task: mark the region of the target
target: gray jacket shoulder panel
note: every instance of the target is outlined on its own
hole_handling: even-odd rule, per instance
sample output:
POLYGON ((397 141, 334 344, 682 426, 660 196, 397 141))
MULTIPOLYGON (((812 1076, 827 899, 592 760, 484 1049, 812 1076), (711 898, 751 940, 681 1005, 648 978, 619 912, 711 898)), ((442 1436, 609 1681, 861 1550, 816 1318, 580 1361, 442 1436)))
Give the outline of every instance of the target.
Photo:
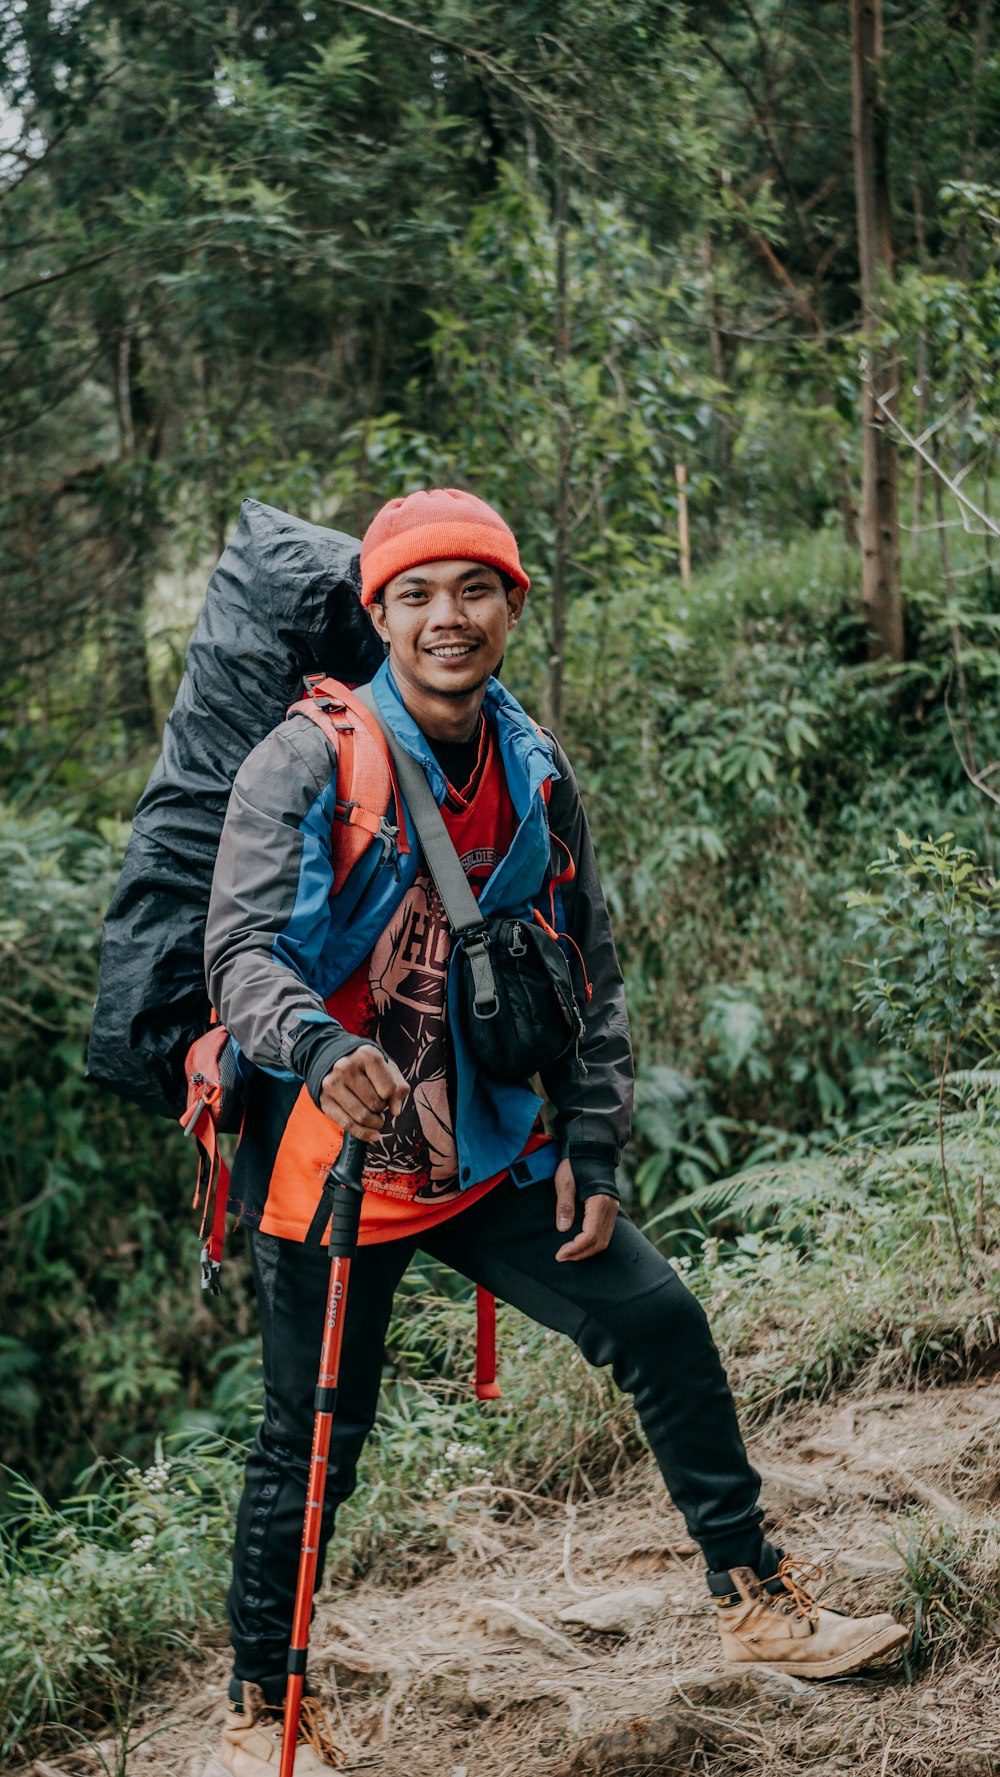
POLYGON ((233 791, 249 802, 257 802, 278 818, 300 820, 337 772, 337 752, 324 730, 307 716, 297 714, 288 717, 268 734, 247 756, 233 782, 233 791))
POLYGON ((324 905, 333 880, 329 824, 333 809, 311 826, 308 817, 319 801, 335 794, 337 755, 329 736, 306 716, 295 715, 282 722, 248 756, 234 781, 215 868, 206 932, 205 957, 210 997, 220 1018, 253 1064, 279 1071, 289 1071, 291 1051, 306 1015, 327 1020, 324 1001, 314 987, 275 953, 297 903, 305 862, 308 858, 317 908, 324 905))

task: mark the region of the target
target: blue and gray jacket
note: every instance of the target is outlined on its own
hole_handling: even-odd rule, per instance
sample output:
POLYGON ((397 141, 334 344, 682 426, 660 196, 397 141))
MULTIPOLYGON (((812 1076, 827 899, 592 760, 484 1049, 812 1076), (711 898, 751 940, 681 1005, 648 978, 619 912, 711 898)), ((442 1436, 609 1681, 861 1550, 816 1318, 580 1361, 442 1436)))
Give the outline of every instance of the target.
MULTIPOLYGON (((295 713, 251 752, 235 779, 218 854, 206 932, 206 962, 211 1001, 251 1067, 247 1122, 256 1139, 241 1144, 240 1195, 250 1221, 263 1206, 269 1174, 284 1123, 305 1078, 314 1094, 334 1055, 341 1030, 324 1003, 372 950, 420 868, 419 846, 405 806, 388 815, 406 831, 410 847, 393 871, 376 840, 335 895, 330 851, 338 773, 334 747, 323 728, 295 713), (320 1030, 331 1038, 317 1077, 320 1030), (257 1178, 245 1177, 251 1160, 257 1178)), ((484 695, 484 716, 494 729, 518 824, 513 842, 481 891, 482 913, 526 913, 547 891, 551 855, 550 832, 562 841, 575 863, 575 876, 560 887, 562 925, 583 953, 594 993, 583 1011, 586 1029, 578 1051, 551 1069, 542 1082, 556 1112, 555 1139, 572 1160, 579 1185, 612 1175, 630 1126, 633 1070, 623 983, 579 791, 567 759, 553 736, 541 736, 516 699, 494 678, 484 695), (551 782, 548 809, 542 791, 551 782)), ((463 1188, 504 1171, 522 1152, 542 1102, 529 1087, 499 1083, 478 1072, 462 1040, 458 1020, 449 1020, 456 1074, 456 1137, 463 1188)), ((405 749, 422 764, 439 804, 447 794, 444 776, 424 737, 405 707, 386 662, 372 683, 379 709, 405 749)))

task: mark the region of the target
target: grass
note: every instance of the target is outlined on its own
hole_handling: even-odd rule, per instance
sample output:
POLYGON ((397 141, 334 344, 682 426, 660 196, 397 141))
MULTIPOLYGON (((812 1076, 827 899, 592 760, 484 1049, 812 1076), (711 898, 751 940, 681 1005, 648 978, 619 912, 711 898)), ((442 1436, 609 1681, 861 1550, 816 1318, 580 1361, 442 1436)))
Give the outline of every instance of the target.
POLYGON ((1000 1608, 1000 1528, 969 1529, 939 1522, 924 1510, 908 1515, 891 1540, 902 1563, 902 1573, 893 1606, 895 1612, 913 1620, 913 1640, 909 1655, 910 1668, 926 1660, 938 1665, 947 1656, 971 1657, 984 1641, 995 1640, 1000 1608))
POLYGON ((1000 1139, 995 1092, 982 1097, 983 1075, 968 1075, 970 1103, 945 1114, 946 1159, 970 1258, 964 1269, 956 1261, 944 1199, 934 1102, 923 1098, 905 1105, 883 1125, 787 1162, 766 1164, 698 1188, 663 1212, 650 1226, 672 1224, 672 1238, 695 1250, 679 1263, 705 1301, 720 1341, 736 1360, 744 1411, 799 1398, 820 1400, 834 1388, 948 1379, 983 1360, 1000 1345, 1000 1139))

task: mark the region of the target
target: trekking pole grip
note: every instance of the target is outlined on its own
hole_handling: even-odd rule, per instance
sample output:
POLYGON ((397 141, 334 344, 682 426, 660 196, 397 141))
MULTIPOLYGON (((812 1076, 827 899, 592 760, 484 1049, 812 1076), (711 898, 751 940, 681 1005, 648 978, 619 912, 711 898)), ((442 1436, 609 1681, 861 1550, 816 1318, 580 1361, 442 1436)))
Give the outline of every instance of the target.
POLYGON ((352 1257, 357 1246, 361 1210, 364 1193, 362 1179, 368 1144, 346 1132, 341 1151, 328 1176, 328 1182, 338 1185, 333 1197, 330 1226, 329 1255, 331 1259, 352 1257))

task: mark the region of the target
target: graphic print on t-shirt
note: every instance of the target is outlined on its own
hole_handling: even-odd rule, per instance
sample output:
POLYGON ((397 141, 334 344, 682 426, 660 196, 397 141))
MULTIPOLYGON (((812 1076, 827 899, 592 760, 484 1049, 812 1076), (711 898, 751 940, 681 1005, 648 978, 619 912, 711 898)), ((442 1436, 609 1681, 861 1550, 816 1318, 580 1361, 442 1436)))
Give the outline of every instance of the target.
MULTIPOLYGON (((374 947, 368 966, 369 988, 376 1023, 371 1033, 396 1062, 412 1087, 402 1111, 385 1135, 370 1146, 366 1174, 367 1188, 420 1203, 445 1201, 459 1191, 458 1160, 448 1081, 448 1051, 445 1015, 450 933, 442 904, 430 877, 421 873, 374 947)), ((496 849, 479 847, 460 858, 476 894, 501 859, 496 849)))

